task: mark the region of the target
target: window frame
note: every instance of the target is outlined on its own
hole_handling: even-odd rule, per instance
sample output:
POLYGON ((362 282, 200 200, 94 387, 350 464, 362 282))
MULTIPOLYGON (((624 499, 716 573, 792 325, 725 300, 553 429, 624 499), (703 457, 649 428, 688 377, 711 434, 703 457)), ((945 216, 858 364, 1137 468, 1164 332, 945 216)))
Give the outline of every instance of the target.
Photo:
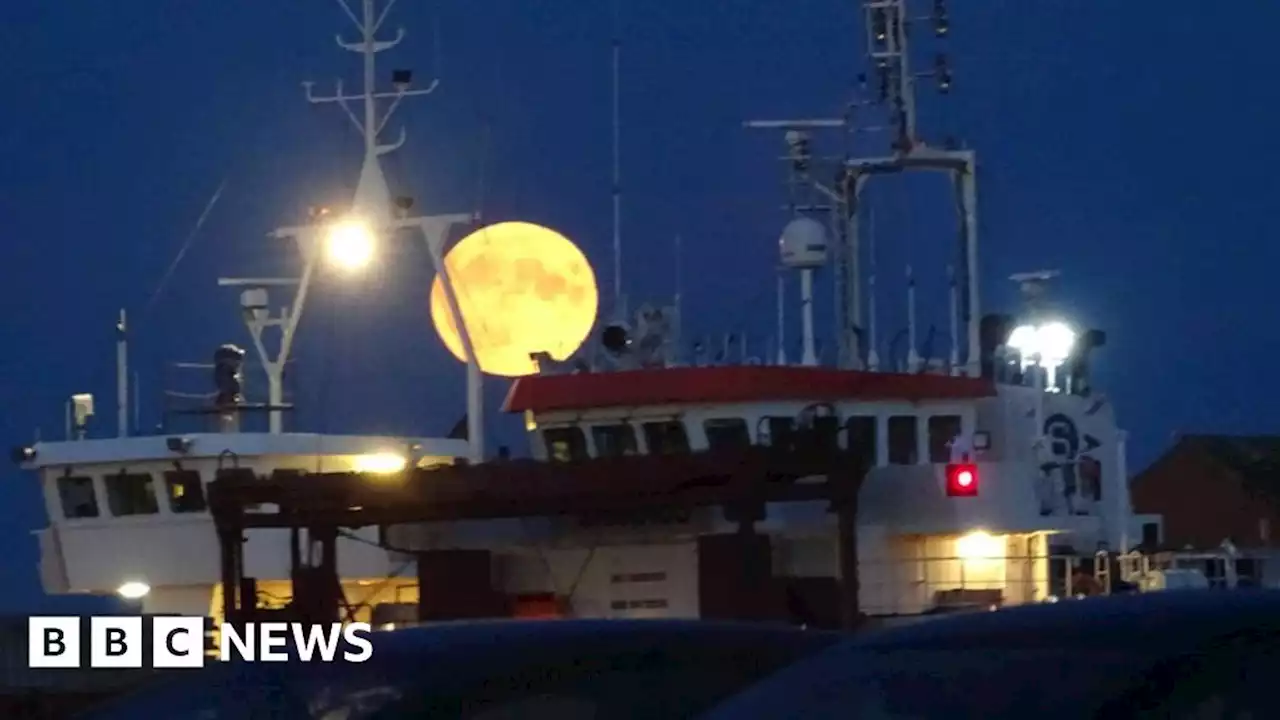
POLYGON ((156 515, 160 513, 160 504, 157 496, 155 478, 151 472, 131 472, 123 470, 103 477, 108 511, 112 517, 120 518, 156 515), (143 502, 144 509, 140 511, 122 512, 117 507, 123 507, 123 502, 146 498, 143 502), (119 493, 129 486, 124 482, 141 480, 136 499, 119 493))
POLYGON ((715 417, 706 419, 701 423, 708 451, 729 451, 746 449, 752 447, 752 440, 751 429, 746 419, 741 417, 715 417), (721 438, 720 443, 712 442, 713 435, 721 438), (730 443, 723 442, 725 438, 732 437, 736 438, 730 443))
POLYGON ((544 447, 548 461, 564 463, 569 462, 578 462, 588 459, 590 455, 585 432, 580 425, 569 424, 549 427, 544 427, 541 431, 544 443, 544 447), (563 441, 556 438, 566 432, 568 439, 566 447, 568 455, 565 459, 557 458, 556 443, 563 441))
POLYGON ((639 453, 639 441, 633 424, 625 421, 595 424, 590 425, 592 450, 595 457, 608 457, 612 458, 632 456, 639 453), (620 453, 612 453, 606 454, 601 452, 600 437, 608 431, 621 430, 626 431, 621 436, 623 449, 620 453))
POLYGON ((912 466, 919 464, 919 443, 920 439, 919 424, 919 416, 912 414, 889 414, 885 421, 886 441, 887 445, 886 460, 889 465, 912 466), (905 443, 900 447, 896 442, 895 427, 907 427, 906 421, 910 421, 910 443, 905 443), (908 450, 907 460, 903 461, 897 451, 906 446, 908 450))
POLYGON ((641 423, 641 429, 645 442, 645 452, 650 455, 678 455, 690 453, 692 448, 686 423, 680 419, 670 419, 668 420, 649 420, 641 423), (679 447, 673 450, 655 449, 654 437, 665 439, 674 435, 679 438, 678 443, 679 447), (677 433, 671 433, 675 428, 679 428, 677 433))
POLYGON ((926 437, 930 462, 936 464, 947 463, 951 462, 951 443, 964 432, 964 416, 960 413, 953 413, 930 414, 926 421, 926 437), (949 425, 954 422, 954 432, 948 437, 943 438, 937 433, 946 431, 948 427, 937 421, 945 421, 949 425))
POLYGON ((58 501, 58 505, 62 518, 69 521, 92 520, 102 518, 102 504, 99 500, 95 481, 93 476, 87 475, 65 474, 56 478, 55 485, 58 501), (69 513, 68 495, 79 487, 68 485, 69 481, 87 481, 90 514, 73 514, 69 513))
MULTIPOLYGON (((199 472, 195 470, 174 468, 163 472, 162 477, 164 481, 165 495, 167 499, 168 512, 175 514, 186 515, 208 511, 208 499, 205 492, 203 478, 199 472), (175 497, 174 492, 176 487, 188 487, 180 482, 184 479, 194 479, 194 486, 198 500, 193 507, 180 509, 179 497, 175 497)), ((184 489, 182 497, 187 493, 184 489)))

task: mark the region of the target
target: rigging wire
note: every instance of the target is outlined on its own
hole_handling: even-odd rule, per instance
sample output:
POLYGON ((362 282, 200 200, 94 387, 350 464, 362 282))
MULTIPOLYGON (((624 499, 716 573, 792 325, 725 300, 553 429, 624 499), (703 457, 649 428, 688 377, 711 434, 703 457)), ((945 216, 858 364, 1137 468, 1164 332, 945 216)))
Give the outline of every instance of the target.
POLYGON ((176 269, 192 246, 201 229, 222 195, 227 184, 228 177, 224 176, 207 202, 181 246, 145 303, 142 313, 144 317, 149 314, 158 299, 172 277, 176 269))

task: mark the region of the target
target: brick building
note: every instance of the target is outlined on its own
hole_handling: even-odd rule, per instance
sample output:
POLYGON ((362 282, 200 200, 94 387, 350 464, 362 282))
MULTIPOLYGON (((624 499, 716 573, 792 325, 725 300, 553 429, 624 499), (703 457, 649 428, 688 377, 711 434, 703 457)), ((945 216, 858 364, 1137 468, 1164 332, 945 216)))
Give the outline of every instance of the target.
POLYGON ((1143 545, 1149 549, 1153 542, 1170 549, 1192 548, 1205 549, 1217 548, 1227 539, 1240 549, 1260 550, 1280 547, 1275 534, 1280 531, 1280 436, 1184 435, 1157 460, 1132 479, 1131 486, 1132 505, 1135 513, 1159 513, 1163 518, 1162 527, 1144 530, 1143 545))

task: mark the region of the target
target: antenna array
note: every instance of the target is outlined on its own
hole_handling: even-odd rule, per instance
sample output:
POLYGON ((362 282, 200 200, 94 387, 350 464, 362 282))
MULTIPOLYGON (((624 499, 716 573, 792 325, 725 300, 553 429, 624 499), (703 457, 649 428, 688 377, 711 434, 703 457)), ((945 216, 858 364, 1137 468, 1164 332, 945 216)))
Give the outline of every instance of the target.
MULTIPOLYGON (((784 130, 787 151, 784 157, 792 200, 784 207, 792 213, 825 213, 837 239, 833 249, 838 270, 835 280, 839 366, 862 369, 874 364, 875 352, 864 339, 861 254, 859 238, 861 192, 870 176, 915 171, 945 172, 953 181, 958 219, 957 279, 961 297, 958 304, 967 332, 964 374, 977 376, 979 369, 975 154, 949 141, 941 148, 931 147, 921 140, 917 128, 916 80, 933 77, 941 93, 950 91, 953 78, 945 55, 937 53, 930 71, 913 72, 910 42, 913 23, 929 21, 937 38, 949 37, 950 25, 945 0, 933 0, 932 13, 924 18, 911 18, 906 0, 866 0, 862 2, 868 59, 876 74, 878 91, 868 98, 866 93, 846 105, 844 118, 748 121, 746 127, 784 130), (887 152, 861 156, 848 152, 839 157, 814 155, 812 134, 815 130, 842 128, 847 139, 888 129, 894 133, 887 152), (879 125, 861 123, 863 113, 874 113, 878 107, 888 118, 879 125)), ((861 89, 866 90, 867 75, 859 75, 861 89)))

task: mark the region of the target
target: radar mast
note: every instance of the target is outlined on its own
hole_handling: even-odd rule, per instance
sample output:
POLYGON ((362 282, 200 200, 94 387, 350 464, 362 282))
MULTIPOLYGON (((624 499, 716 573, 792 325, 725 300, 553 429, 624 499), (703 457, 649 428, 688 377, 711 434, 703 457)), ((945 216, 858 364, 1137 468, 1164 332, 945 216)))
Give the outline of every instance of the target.
MULTIPOLYGON (((948 38, 950 27, 945 0, 934 0, 931 14, 920 18, 909 17, 907 0, 865 0, 862 4, 868 61, 875 68, 876 93, 868 94, 866 74, 859 77, 863 93, 846 105, 843 117, 747 121, 745 127, 785 130, 787 175, 793 198, 786 208, 794 213, 826 214, 835 233, 836 288, 839 365, 845 368, 867 368, 876 351, 866 342, 862 306, 862 254, 859 235, 862 190, 871 176, 914 171, 944 172, 951 178, 954 187, 958 237, 956 279, 960 296, 957 311, 964 320, 966 353, 962 364, 952 365, 952 374, 980 375, 975 154, 948 141, 938 148, 921 140, 917 125, 916 80, 932 77, 940 93, 950 92, 952 77, 945 54, 936 54, 931 70, 913 71, 910 26, 923 20, 931 23, 937 39, 948 38), (822 157, 812 153, 812 132, 825 129, 841 129, 849 143, 855 135, 891 132, 887 150, 863 155, 847 152, 841 157, 822 157), (870 115, 873 122, 864 122, 864 115, 870 115)), ((961 338, 953 338, 954 345, 961 345, 961 338)))
POLYGON ((409 197, 392 197, 379 158, 402 147, 407 136, 402 126, 395 142, 385 143, 379 138, 387 123, 404 99, 429 94, 439 85, 436 79, 423 88, 412 88, 413 71, 399 68, 391 72, 391 90, 377 90, 375 55, 397 46, 407 34, 399 27, 392 39, 376 39, 396 1, 386 0, 379 11, 376 0, 360 0, 361 12, 358 16, 347 0, 335 0, 360 33, 360 40, 351 42, 335 37, 340 48, 363 55, 363 88, 360 94, 347 94, 342 81, 337 79, 333 95, 316 96, 313 82, 303 82, 307 100, 314 104, 337 104, 363 137, 364 154, 360 175, 350 208, 338 219, 325 208, 315 209, 307 225, 281 227, 270 233, 269 237, 295 239, 304 263, 301 278, 219 278, 219 285, 241 287, 241 309, 268 379, 269 432, 282 433, 282 411, 290 408, 283 403, 283 373, 312 280, 321 260, 321 244, 334 241, 337 232, 349 233, 351 222, 358 222, 372 237, 388 241, 405 229, 422 233, 435 268, 439 275, 467 357, 467 423, 470 461, 479 462, 484 459, 482 377, 469 330, 462 318, 456 292, 443 261, 445 235, 452 226, 474 222, 473 214, 411 216, 414 200, 409 197), (268 300, 268 287, 294 287, 293 301, 273 317, 268 300), (272 358, 262 340, 266 327, 280 328, 279 352, 272 358))

